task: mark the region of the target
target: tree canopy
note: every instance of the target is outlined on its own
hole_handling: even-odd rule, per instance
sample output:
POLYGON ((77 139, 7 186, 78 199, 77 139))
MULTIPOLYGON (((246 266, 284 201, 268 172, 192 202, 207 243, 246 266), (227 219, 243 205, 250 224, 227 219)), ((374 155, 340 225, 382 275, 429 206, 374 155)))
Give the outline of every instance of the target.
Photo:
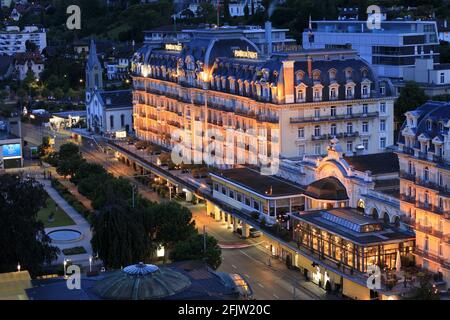
POLYGON ((1 255, 0 264, 0 272, 8 272, 15 271, 19 262, 23 270, 27 270, 33 275, 39 273, 45 263, 49 263, 57 258, 58 248, 51 246, 51 241, 45 232, 43 223, 37 219, 37 214, 39 210, 45 206, 47 195, 44 189, 35 179, 24 178, 20 175, 4 174, 0 176, 0 251, 1 255))
POLYGON ((405 84, 405 86, 400 89, 400 93, 398 98, 395 103, 394 108, 394 114, 396 122, 401 123, 404 121, 404 115, 407 111, 415 109, 427 101, 429 97, 425 93, 423 89, 415 82, 410 81, 405 84))

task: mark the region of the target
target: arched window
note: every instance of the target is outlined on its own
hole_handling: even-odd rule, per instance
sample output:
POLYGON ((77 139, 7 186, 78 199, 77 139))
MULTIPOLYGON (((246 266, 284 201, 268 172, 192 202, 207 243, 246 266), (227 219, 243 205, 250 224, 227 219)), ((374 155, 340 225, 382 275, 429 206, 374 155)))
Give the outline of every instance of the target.
POLYGON ((329 72, 329 77, 330 81, 332 81, 336 79, 336 70, 334 69, 330 69, 329 72))
POLYGON ((429 169, 430 168, 426 167, 424 169, 424 175, 423 177, 424 181, 428 181, 429 179, 429 169))
POLYGON ((314 72, 313 70, 313 80, 316 81, 320 81, 320 72, 319 70, 315 70, 314 72))
POLYGON ((386 212, 384 212, 383 217, 383 221, 385 224, 389 224, 390 222, 389 214, 386 212))
POLYGON ((379 218, 378 210, 375 208, 373 208, 371 214, 371 215, 374 220, 378 220, 379 218))
POLYGON ((363 85, 362 90, 362 94, 364 97, 368 96, 368 87, 367 85, 363 85))

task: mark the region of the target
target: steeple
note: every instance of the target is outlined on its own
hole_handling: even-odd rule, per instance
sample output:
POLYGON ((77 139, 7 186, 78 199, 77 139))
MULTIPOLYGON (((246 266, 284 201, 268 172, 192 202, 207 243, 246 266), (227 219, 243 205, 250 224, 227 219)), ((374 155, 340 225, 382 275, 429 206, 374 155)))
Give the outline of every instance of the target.
POLYGON ((93 39, 91 39, 89 51, 89 54, 86 65, 86 91, 94 90, 103 88, 103 77, 102 73, 103 73, 102 67, 97 54, 96 45, 93 39))

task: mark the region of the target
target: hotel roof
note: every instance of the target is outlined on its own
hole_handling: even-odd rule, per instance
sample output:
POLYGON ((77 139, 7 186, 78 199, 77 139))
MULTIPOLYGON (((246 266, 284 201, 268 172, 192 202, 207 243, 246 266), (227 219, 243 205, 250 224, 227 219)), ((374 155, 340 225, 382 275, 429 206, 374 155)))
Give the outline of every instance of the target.
POLYGON ((392 152, 383 152, 385 153, 380 153, 364 155, 359 155, 355 156, 345 157, 346 162, 350 165, 356 170, 363 172, 367 171, 371 171, 372 175, 391 173, 399 171, 399 163, 398 158, 396 154, 392 152))
POLYGON ((265 197, 279 197, 299 195, 304 193, 304 189, 281 178, 262 174, 256 170, 248 168, 239 168, 235 169, 224 170, 218 173, 210 173, 211 175, 230 182, 254 192, 265 197))
POLYGON ((302 221, 351 241, 351 242, 362 245, 371 245, 379 243, 391 243, 410 239, 414 239, 414 234, 406 232, 387 224, 383 224, 379 221, 371 219, 354 209, 346 208, 337 208, 339 209, 309 211, 300 213, 292 213, 294 219, 302 221), (371 225, 373 229, 379 231, 369 231, 363 232, 364 227, 370 230, 371 225))

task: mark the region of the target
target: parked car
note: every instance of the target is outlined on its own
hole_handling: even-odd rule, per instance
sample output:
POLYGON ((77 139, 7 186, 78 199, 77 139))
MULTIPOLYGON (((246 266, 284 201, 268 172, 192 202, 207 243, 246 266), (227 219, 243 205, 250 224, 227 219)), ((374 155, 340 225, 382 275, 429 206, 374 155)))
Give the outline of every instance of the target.
POLYGON ((258 230, 254 228, 250 228, 249 232, 250 236, 250 237, 255 238, 260 237, 262 235, 261 231, 258 230))

